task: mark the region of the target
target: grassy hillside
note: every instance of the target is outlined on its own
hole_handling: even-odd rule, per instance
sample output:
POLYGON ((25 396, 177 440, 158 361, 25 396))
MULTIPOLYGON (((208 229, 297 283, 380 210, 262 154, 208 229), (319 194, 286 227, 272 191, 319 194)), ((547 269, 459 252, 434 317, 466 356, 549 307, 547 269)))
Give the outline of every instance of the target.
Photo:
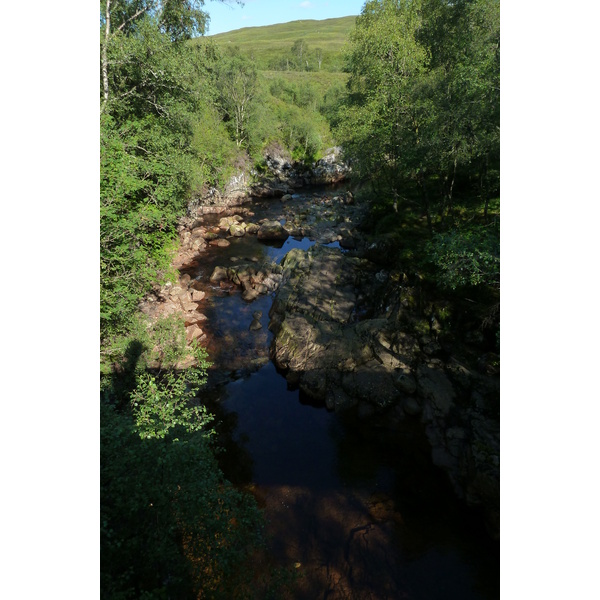
POLYGON ((289 85, 295 85, 300 86, 312 84, 316 89, 321 97, 333 86, 345 86, 349 78, 349 74, 340 72, 321 71, 315 72, 264 70, 261 74, 267 82, 271 82, 277 79, 281 79, 289 85))
POLYGON ((260 27, 249 27, 208 37, 224 47, 238 47, 243 54, 253 59, 261 70, 293 70, 295 66, 300 70, 340 72, 343 67, 342 50, 347 40, 349 32, 353 29, 356 17, 349 16, 340 18, 321 20, 303 20, 260 27), (295 56, 292 52, 292 47, 296 41, 301 39, 306 43, 306 53, 303 57, 301 65, 294 65, 295 56), (322 62, 319 70, 317 54, 319 47, 322 51, 322 62))

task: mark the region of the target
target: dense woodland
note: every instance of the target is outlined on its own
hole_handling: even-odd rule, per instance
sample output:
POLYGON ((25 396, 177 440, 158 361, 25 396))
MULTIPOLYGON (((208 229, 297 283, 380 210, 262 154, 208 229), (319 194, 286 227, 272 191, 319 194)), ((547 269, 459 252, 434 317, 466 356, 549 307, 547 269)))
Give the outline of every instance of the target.
MULTIPOLYGON (((149 329, 135 309, 154 284, 175 278, 170 264, 177 242, 176 227, 190 200, 199 198, 211 187, 222 188, 235 170, 262 173, 266 148, 275 144, 309 165, 333 145, 340 145, 369 208, 371 234, 392 240, 391 259, 419 272, 439 294, 485 297, 486 317, 496 323, 499 292, 499 134, 500 89, 499 0, 370 0, 359 16, 346 24, 345 45, 327 45, 327 27, 321 26, 322 40, 287 34, 288 55, 280 52, 277 64, 264 58, 266 50, 248 41, 238 46, 203 37, 208 19, 201 0, 101 0, 101 33, 99 86, 101 137, 100 234, 101 253, 101 528, 102 596, 108 598, 219 598, 252 597, 250 557, 261 546, 261 515, 252 498, 233 488, 219 471, 211 438, 211 416, 193 399, 204 380, 209 359, 202 347, 186 347, 183 325, 172 318, 149 329), (171 367, 188 352, 195 353, 199 367, 178 374, 171 367), (146 365, 158 361, 161 369, 150 372, 146 365)), ((286 578, 271 575, 271 584, 286 578)))

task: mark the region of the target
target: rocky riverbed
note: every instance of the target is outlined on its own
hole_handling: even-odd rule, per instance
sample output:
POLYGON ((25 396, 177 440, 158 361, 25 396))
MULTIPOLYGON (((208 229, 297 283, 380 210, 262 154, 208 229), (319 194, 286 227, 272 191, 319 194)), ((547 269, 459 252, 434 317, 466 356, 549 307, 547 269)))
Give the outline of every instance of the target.
POLYGON ((300 203, 289 183, 299 177, 279 163, 279 171, 287 174, 270 186, 284 193, 261 193, 269 204, 269 217, 256 218, 257 199, 209 212, 196 206, 180 226, 180 249, 174 263, 181 273, 178 283, 165 285, 144 302, 141 310, 153 318, 172 313, 182 314, 186 324, 187 340, 216 345, 220 340, 210 340, 206 330, 206 296, 212 293, 239 294, 250 310, 260 297, 272 302, 270 309, 255 311, 249 329, 253 333, 263 328, 263 313, 268 311, 269 356, 291 385, 297 387, 309 397, 335 411, 352 411, 370 427, 383 430, 398 428, 406 421, 422 422, 430 444, 433 463, 446 472, 458 497, 484 513, 490 535, 499 536, 499 376, 482 361, 467 360, 459 348, 445 348, 438 338, 440 324, 431 319, 426 332, 413 326, 423 320, 418 282, 412 275, 388 269, 377 260, 377 248, 365 241, 358 228, 365 212, 348 190, 315 192, 300 203), (264 245, 280 246, 290 239, 316 242, 308 247, 291 249, 280 263, 267 255, 261 259, 232 256, 213 267, 207 281, 192 276, 208 252, 217 253, 244 237, 252 237, 264 245))

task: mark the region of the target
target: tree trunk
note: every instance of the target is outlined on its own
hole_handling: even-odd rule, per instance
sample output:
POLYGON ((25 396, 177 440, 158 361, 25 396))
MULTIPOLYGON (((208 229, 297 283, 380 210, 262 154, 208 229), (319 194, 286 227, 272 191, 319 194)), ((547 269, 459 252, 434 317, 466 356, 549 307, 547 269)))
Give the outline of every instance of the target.
POLYGON ((109 96, 108 69, 108 61, 107 50, 110 33, 110 4, 111 0, 106 0, 106 13, 105 36, 104 44, 102 50, 102 72, 103 84, 104 100, 102 110, 106 106, 109 96))

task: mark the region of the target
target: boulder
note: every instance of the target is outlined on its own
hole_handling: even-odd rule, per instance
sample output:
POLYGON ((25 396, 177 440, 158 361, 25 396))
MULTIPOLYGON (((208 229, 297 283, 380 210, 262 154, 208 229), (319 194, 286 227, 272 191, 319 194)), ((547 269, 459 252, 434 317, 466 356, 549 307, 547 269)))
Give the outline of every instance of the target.
POLYGON ((343 386, 345 391, 362 400, 364 400, 377 407, 384 408, 393 404, 399 399, 399 393, 393 384, 392 376, 388 370, 376 360, 372 360, 360 366, 352 373, 344 375, 343 380, 343 386))
POLYGON ((416 381, 409 368, 401 368, 396 371, 394 378, 394 383, 398 390, 405 394, 409 395, 414 393, 417 389, 417 385, 416 381))
POLYGON ((197 308, 197 304, 191 301, 187 302, 182 301, 181 304, 181 308, 182 308, 184 312, 192 312, 196 310, 197 308))
POLYGON ((251 302, 255 300, 259 295, 259 291, 249 288, 251 289, 246 289, 242 294, 242 299, 247 302, 251 302))
POLYGON ((422 407, 416 399, 412 397, 408 397, 403 400, 402 407, 405 413, 411 416, 416 416, 420 415, 422 411, 422 407))
POLYGON ((224 281, 228 279, 228 274, 226 268, 221 266, 216 266, 213 271, 210 277, 210 282, 217 282, 224 281))
POLYGON ((244 226, 239 223, 234 223, 230 225, 229 230, 229 234, 235 237, 243 237, 245 234, 245 230, 244 226))
POLYGON ((204 314, 196 312, 192 312, 184 314, 184 322, 186 326, 197 324, 207 319, 207 318, 204 314))
POLYGON ((431 409, 432 417, 445 417, 449 412, 454 403, 455 393, 453 386, 443 370, 426 365, 421 365, 417 371, 417 387, 419 396, 428 402, 431 409))
POLYGON ((258 240, 273 241, 285 241, 289 236, 289 234, 285 228, 277 221, 265 221, 260 227, 257 234, 258 240))
POLYGON ((203 333, 202 329, 196 324, 193 324, 186 328, 186 338, 188 342, 201 337, 203 333))

